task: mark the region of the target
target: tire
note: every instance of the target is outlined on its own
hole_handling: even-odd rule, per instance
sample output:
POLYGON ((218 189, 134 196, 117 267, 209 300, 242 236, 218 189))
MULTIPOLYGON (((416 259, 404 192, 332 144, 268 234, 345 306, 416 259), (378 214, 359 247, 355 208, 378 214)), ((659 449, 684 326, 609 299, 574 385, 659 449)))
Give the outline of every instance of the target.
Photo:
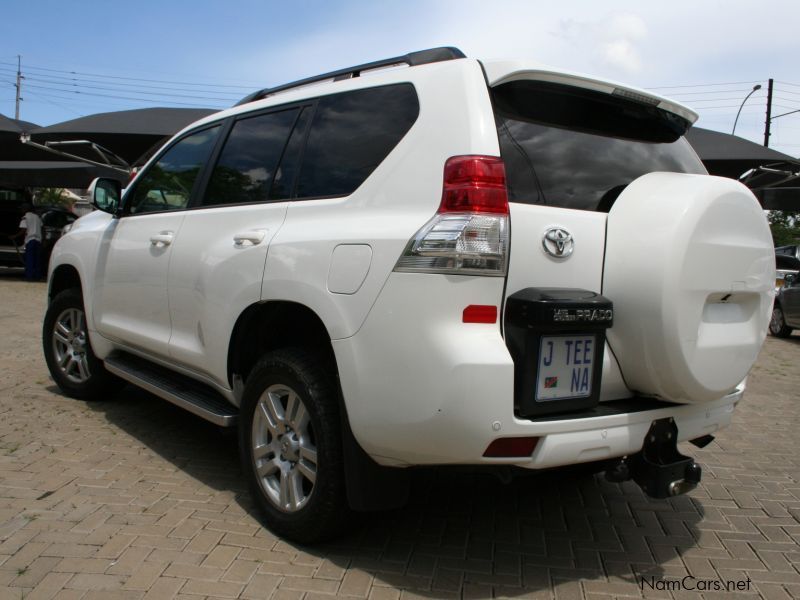
POLYGON ((781 338, 786 338, 790 336, 792 332, 792 329, 786 325, 782 309, 778 303, 773 306, 772 314, 769 325, 769 331, 771 335, 781 338))
POLYGON ((80 290, 72 288, 61 292, 49 304, 44 318, 42 339, 44 356, 51 375, 58 386, 65 394, 71 397, 84 400, 100 400, 108 397, 119 380, 106 370, 101 360, 96 357, 89 342, 82 296, 80 290))
POLYGON ((300 543, 313 543, 334 537, 344 529, 348 512, 344 474, 340 417, 336 382, 330 372, 323 367, 324 363, 302 349, 290 348, 268 353, 255 365, 246 382, 240 413, 240 452, 243 469, 254 498, 263 512, 268 527, 276 533, 300 543))

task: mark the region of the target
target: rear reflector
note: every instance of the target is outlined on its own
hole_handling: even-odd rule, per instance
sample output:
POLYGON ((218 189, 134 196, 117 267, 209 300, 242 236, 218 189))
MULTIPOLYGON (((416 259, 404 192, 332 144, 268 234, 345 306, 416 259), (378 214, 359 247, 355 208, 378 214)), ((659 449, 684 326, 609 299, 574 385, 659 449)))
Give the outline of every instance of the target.
POLYGON ((512 438, 502 438, 494 440, 487 448, 482 456, 486 457, 499 458, 522 457, 530 457, 535 449, 539 439, 538 437, 516 437, 512 438))
POLYGON ((489 305, 469 305, 463 310, 462 321, 465 323, 496 323, 498 312, 497 306, 489 305))
POLYGON ((444 180, 442 200, 439 212, 463 212, 505 214, 509 213, 505 168, 502 159, 498 157, 475 155, 465 155, 448 158, 444 170, 444 180))

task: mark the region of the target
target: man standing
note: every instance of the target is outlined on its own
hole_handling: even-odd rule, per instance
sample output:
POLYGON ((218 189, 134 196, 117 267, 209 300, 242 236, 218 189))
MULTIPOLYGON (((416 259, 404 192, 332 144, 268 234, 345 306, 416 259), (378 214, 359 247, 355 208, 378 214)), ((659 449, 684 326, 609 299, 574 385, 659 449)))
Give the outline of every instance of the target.
POLYGON ((41 280, 42 276, 41 268, 42 262, 42 222, 40 216, 34 212, 32 204, 26 203, 21 206, 21 210, 23 217, 19 225, 20 230, 16 236, 17 238, 24 236, 25 279, 31 281, 41 280))

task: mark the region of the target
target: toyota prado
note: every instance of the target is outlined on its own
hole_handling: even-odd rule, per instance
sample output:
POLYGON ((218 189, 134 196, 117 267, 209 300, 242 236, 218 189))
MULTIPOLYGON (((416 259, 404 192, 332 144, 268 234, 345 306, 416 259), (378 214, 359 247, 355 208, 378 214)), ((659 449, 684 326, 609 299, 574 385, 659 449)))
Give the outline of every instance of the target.
POLYGON ((709 176, 683 135, 698 116, 686 107, 651 93, 522 60, 479 62, 452 48, 439 48, 346 69, 255 93, 236 106, 198 121, 169 140, 121 194, 117 182, 99 179, 92 188, 98 211, 79 219, 53 251, 42 345, 51 374, 66 395, 88 399, 104 398, 124 379, 223 427, 238 425, 243 471, 271 529, 304 543, 332 536, 342 527, 344 511, 392 506, 405 501, 408 468, 423 465, 499 465, 535 469, 600 462, 612 481, 632 479, 656 499, 685 492, 700 482, 701 467, 678 451, 676 442, 709 443, 713 432, 729 424, 768 328, 776 269, 770 233, 761 208, 748 189, 736 181, 709 176))

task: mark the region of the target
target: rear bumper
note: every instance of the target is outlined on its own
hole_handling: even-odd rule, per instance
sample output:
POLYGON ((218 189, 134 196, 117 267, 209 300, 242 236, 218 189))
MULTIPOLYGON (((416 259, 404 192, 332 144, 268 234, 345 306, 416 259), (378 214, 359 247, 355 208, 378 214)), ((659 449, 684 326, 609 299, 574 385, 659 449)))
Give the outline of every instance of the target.
POLYGON ((717 401, 700 405, 673 405, 646 411, 580 419, 571 419, 552 422, 546 425, 553 427, 539 433, 542 437, 529 460, 512 463, 522 467, 538 469, 603 460, 634 454, 642 449, 644 439, 653 421, 668 417, 674 418, 678 431, 678 441, 688 441, 714 432, 729 425, 735 406, 742 397, 744 386, 742 385, 733 393, 717 401))
MULTIPOLYGON (((602 403, 595 412, 522 419, 514 415, 514 364, 497 324, 461 323, 462 308, 470 304, 500 304, 503 282, 499 279, 393 273, 360 331, 352 337, 333 341, 351 430, 362 448, 380 464, 398 466, 448 464, 506 464, 538 469, 609 459, 639 452, 652 421, 671 416, 677 423, 680 442, 709 434, 729 424, 735 404, 740 400, 744 386, 720 400, 692 405, 653 403, 646 399, 630 399, 633 410, 608 410, 609 404, 602 403), (491 442, 502 437, 540 437, 530 457, 490 458, 482 456, 491 442)), ((603 379, 614 380, 613 373, 604 367, 603 379)))

